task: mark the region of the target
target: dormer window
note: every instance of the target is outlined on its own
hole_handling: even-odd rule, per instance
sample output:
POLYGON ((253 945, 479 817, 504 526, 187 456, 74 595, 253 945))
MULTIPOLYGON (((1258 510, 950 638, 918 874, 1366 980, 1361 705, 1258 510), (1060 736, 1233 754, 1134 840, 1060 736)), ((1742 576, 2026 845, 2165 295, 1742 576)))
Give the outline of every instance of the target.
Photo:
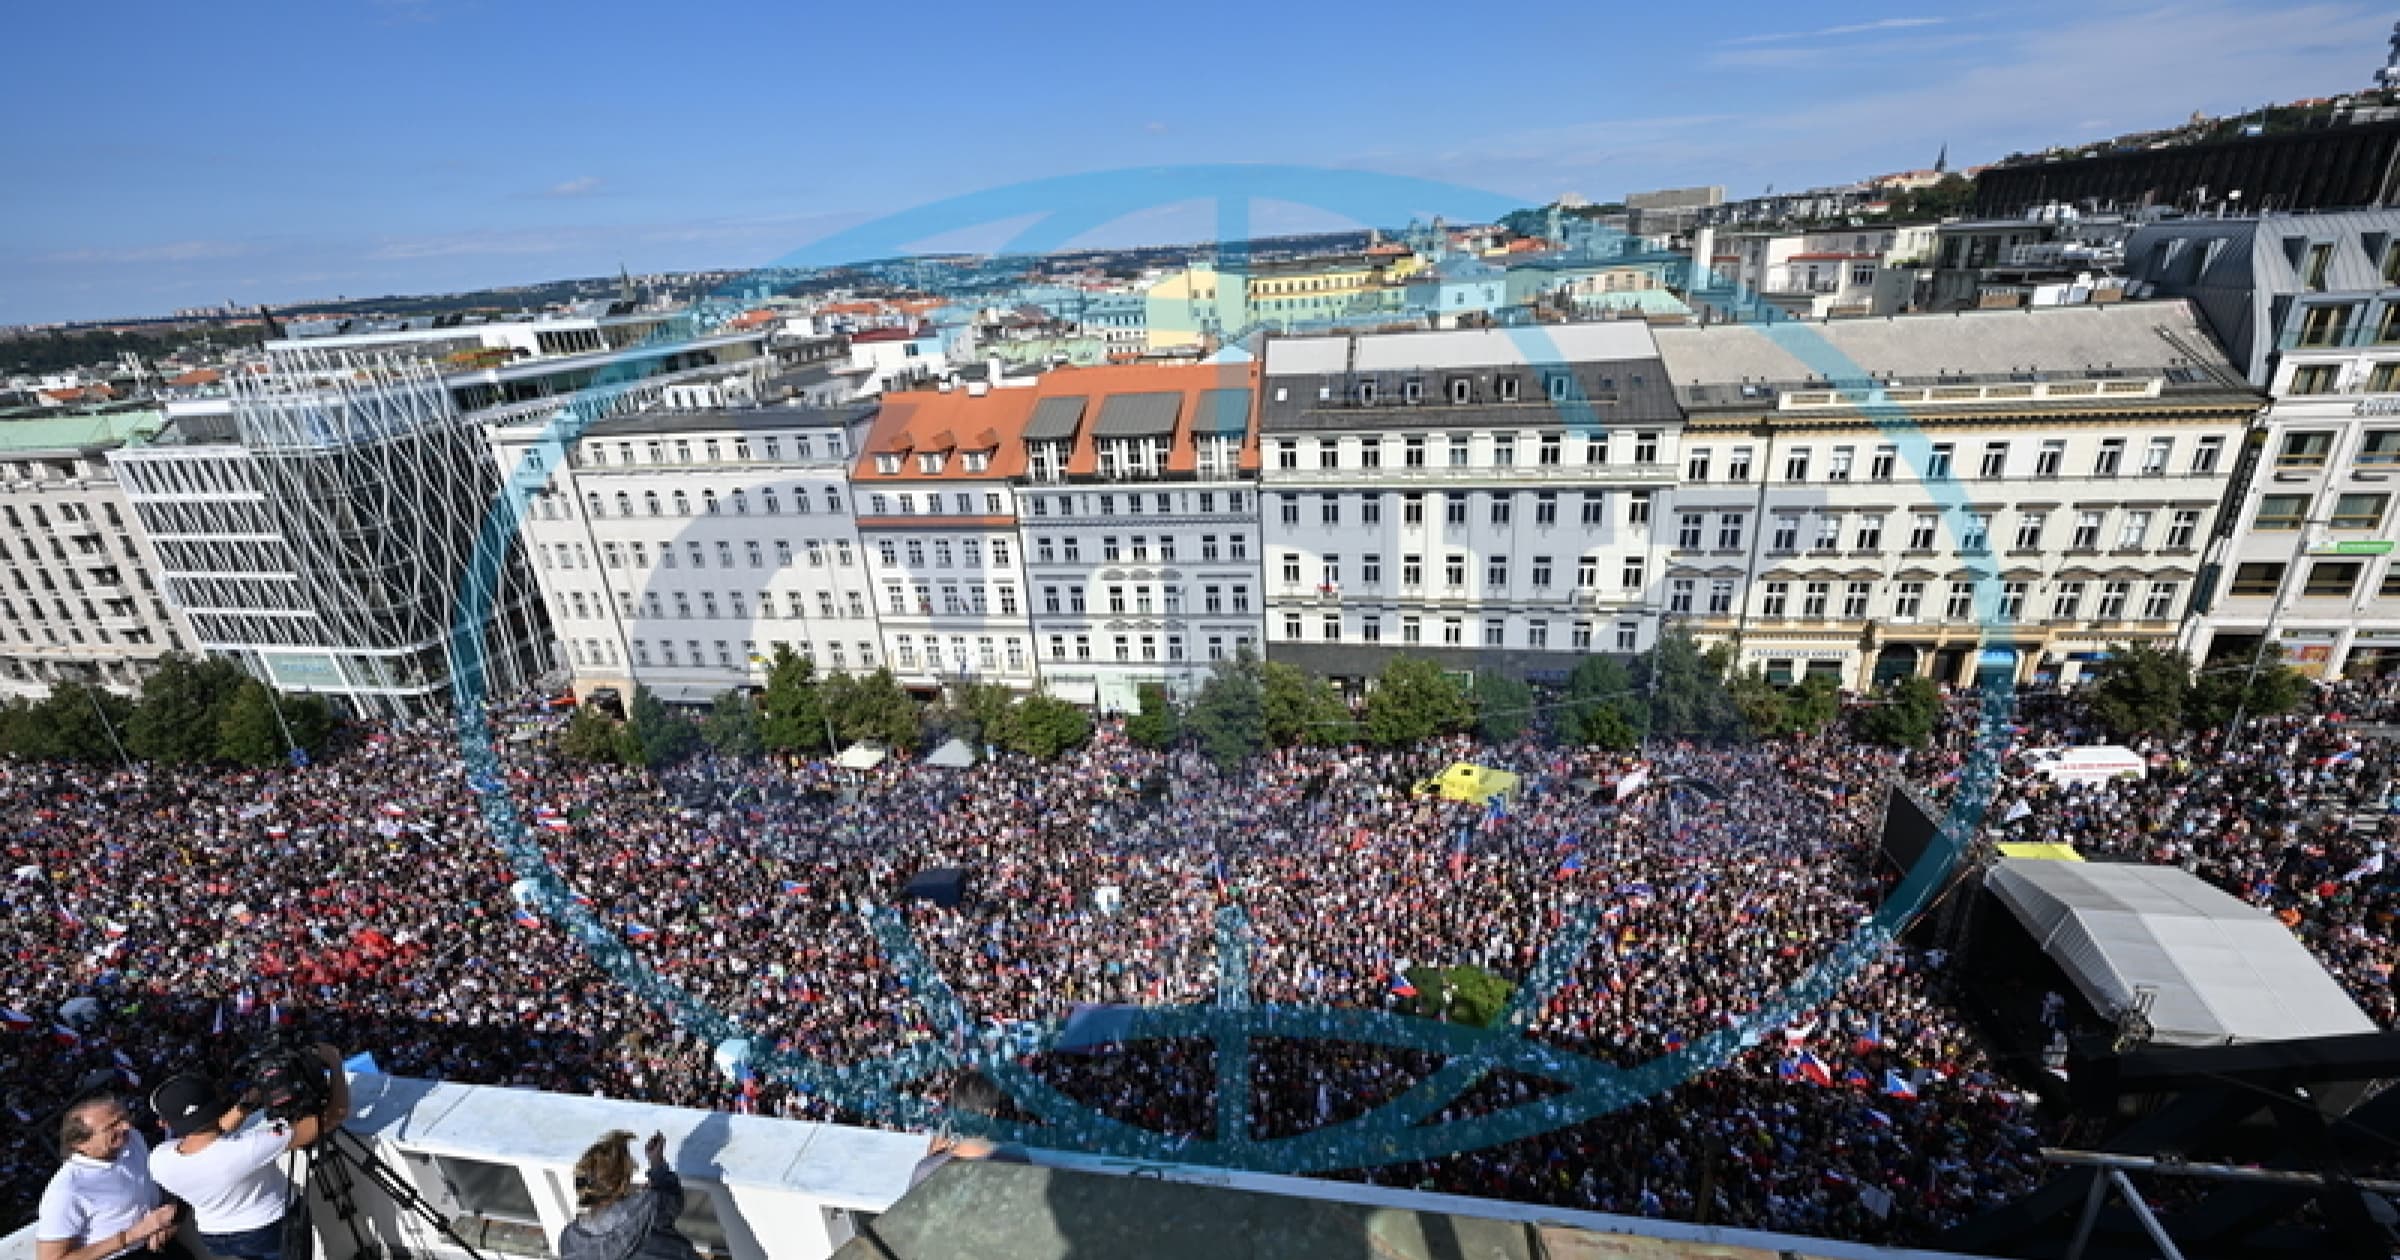
POLYGON ((1545 386, 1548 399, 1554 402, 1565 401, 1569 396, 1573 377, 1566 373, 1552 373, 1545 376, 1545 386))
POLYGON ((887 475, 898 474, 901 470, 901 456, 896 454, 884 454, 876 456, 876 468, 878 473, 887 475))
POLYGON ((1461 376, 1452 378, 1448 382, 1449 401, 1454 404, 1465 404, 1471 401, 1473 384, 1471 378, 1461 376))
POLYGON ((1359 381, 1357 388, 1357 401, 1362 405, 1369 405, 1374 403, 1376 399, 1376 383, 1372 380, 1359 381))
POLYGON ((917 459, 919 471, 924 474, 939 474, 943 469, 945 462, 945 455, 939 452, 927 452, 918 454, 917 459))
POLYGON ((1419 378, 1412 377, 1405 380, 1403 384, 1403 401, 1411 405, 1419 404, 1423 401, 1424 389, 1423 381, 1419 378))
POLYGON ((963 454, 963 467, 966 472, 983 472, 988 470, 990 466, 990 453, 985 451, 974 451, 963 454))
POLYGON ((1496 391, 1499 402, 1512 403, 1518 401, 1520 390, 1520 380, 1514 376, 1501 376, 1496 381, 1496 391))

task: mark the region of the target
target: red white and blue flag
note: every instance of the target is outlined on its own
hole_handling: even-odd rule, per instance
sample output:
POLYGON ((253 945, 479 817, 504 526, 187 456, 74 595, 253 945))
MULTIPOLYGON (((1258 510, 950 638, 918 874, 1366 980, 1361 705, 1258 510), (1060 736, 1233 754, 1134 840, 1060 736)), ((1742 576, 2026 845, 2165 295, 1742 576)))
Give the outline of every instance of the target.
POLYGON ((1404 998, 1416 998, 1420 992, 1403 973, 1395 973, 1390 984, 1390 991, 1393 996, 1404 998))

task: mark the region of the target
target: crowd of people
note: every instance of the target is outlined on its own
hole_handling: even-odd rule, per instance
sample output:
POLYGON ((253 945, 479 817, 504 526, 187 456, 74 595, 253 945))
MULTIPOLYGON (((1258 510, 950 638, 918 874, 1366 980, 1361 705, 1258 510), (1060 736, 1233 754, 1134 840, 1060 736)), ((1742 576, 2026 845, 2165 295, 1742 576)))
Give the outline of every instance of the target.
MULTIPOLYGON (((297 770, 0 765, 6 852, 0 1062, 16 1124, 0 1149, 6 1199, 21 1217, 55 1164, 37 1125, 91 1071, 150 1081, 187 1068, 220 1072, 267 1027, 290 1022, 405 1074, 798 1117, 884 1123, 874 1107, 719 1070, 713 1042, 677 1025, 597 966, 563 908, 528 900, 484 818, 488 796, 506 795, 576 903, 655 973, 733 1020, 755 1044, 834 1064, 876 1060, 924 1039, 956 1039, 873 928, 869 911, 892 908, 988 1045, 1091 1005, 1209 1003, 1219 995, 1217 911, 1237 905, 1246 918, 1252 1003, 1391 1009, 1413 965, 1474 965, 1517 979, 1579 914, 1600 924, 1567 978, 1529 1015, 1533 1038, 1629 1068, 1740 1027, 1740 1050, 1659 1098, 1503 1146, 1342 1174, 1380 1183, 1878 1240, 1916 1241, 2035 1184, 2041 1123, 2014 1067, 1992 1061, 1955 1010, 1941 952, 1878 938, 1857 970, 1763 1029, 1787 989, 1862 932, 1876 900, 1880 785, 1897 779, 1939 797, 1972 782, 1973 704, 1957 703, 1930 749, 1895 753, 1830 735, 1742 748, 1653 745, 1644 757, 1458 738, 1403 751, 1291 748, 1225 772, 1193 754, 1142 750, 1106 724, 1090 745, 1046 763, 1009 755, 958 771, 898 757, 862 774, 818 762, 695 760, 658 772, 563 760, 549 709, 533 698, 492 712, 504 765, 497 783, 470 773, 446 721, 361 728, 341 754, 297 770), (1416 793, 1417 782, 1461 759, 1515 771, 1523 783, 1504 812, 1416 793), (905 899, 910 877, 947 866, 971 871, 970 897, 953 908, 905 899), (1611 786, 1641 764, 1650 785, 1619 800, 1611 786)), ((1995 835, 2067 839, 2095 854, 2177 862, 2282 914, 2383 1024, 2392 1022, 2389 832, 2352 827, 2392 790, 2395 750, 2326 709, 2257 724, 2228 750, 2197 739, 2158 746, 2146 781, 2056 792, 2004 775, 1988 821, 1995 835)), ((1437 1064, 1405 1048, 1255 1040, 1248 1137, 1264 1142, 1346 1120, 1402 1093, 1437 1064)), ((1026 1056, 1036 1073, 1102 1112, 1166 1133, 1219 1137, 1209 1045, 1172 1040, 1026 1056)), ((1558 1087, 1502 1072, 1450 1104, 1439 1120, 1515 1106, 1558 1087)), ((2018 744, 2077 741, 2073 707, 2025 705, 2018 744)))

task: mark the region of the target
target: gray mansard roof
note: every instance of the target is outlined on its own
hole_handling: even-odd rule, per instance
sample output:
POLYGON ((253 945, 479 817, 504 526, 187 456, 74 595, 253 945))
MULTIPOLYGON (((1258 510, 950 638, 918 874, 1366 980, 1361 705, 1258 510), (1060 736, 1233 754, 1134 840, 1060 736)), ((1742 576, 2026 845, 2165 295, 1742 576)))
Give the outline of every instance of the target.
POLYGON ((1646 323, 1630 320, 1511 328, 1269 339, 1265 348, 1261 431, 1292 433, 1464 428, 1485 429, 1671 423, 1680 417, 1646 323), (1552 401, 1550 380, 1564 373, 1575 381, 1563 400, 1552 401), (1453 382, 1466 382, 1468 402, 1450 402, 1453 382), (1502 393, 1505 381, 1514 381, 1513 400, 1502 393), (1360 400, 1370 383, 1374 401, 1360 400))

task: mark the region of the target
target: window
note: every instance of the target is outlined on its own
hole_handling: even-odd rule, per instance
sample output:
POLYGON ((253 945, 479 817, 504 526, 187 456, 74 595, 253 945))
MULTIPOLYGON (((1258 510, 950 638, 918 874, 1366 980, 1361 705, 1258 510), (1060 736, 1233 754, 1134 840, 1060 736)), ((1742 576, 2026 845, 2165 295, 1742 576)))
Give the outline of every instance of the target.
POLYGON ((1318 468, 1322 470, 1334 470, 1339 468, 1338 439, 1323 438, 1317 441, 1318 468))
POLYGON ((2098 549, 2100 531, 2102 527, 2104 514, 2099 511, 2079 511, 2077 515, 2070 545, 2071 551, 2093 551, 2098 549))
POLYGON ((1827 473, 1829 480, 1838 481, 1847 481, 1851 479, 1853 468, 1855 448, 1848 446, 1838 446, 1831 448, 1827 473))
POLYGON ((2377 530, 2382 524, 2389 496, 2381 493, 2356 493, 2339 495, 2330 523, 2335 530, 2377 530))
POLYGON ((1968 513, 1958 548, 1963 552, 1983 552, 1988 550, 1989 515, 1981 513, 1968 513))
POLYGON ((1535 496, 1536 507, 1534 525, 1546 527, 1555 525, 1557 516, 1557 495, 1552 492, 1542 492, 1535 496))
POLYGON ((1298 469, 1298 441, 1293 439, 1281 439, 1277 445, 1277 465, 1279 469, 1294 470, 1298 469))
POLYGON ((1360 504, 1360 524, 1367 526, 1379 526, 1381 522, 1381 513, 1382 495, 1377 493, 1366 493, 1361 495, 1360 504))
POLYGON ((1627 507, 1627 526, 1647 526, 1651 520, 1652 502, 1651 491, 1635 491, 1628 494, 1627 507))
POLYGON ((1788 553, 1796 550, 1799 525, 1799 517, 1780 515, 1774 519, 1772 537, 1769 548, 1771 552, 1788 553))
POLYGON ((2125 581, 2110 581, 2103 584, 2096 614, 2097 619, 2106 622, 2122 621, 2132 585, 2125 581))
POLYGON ((1642 431, 1635 435, 1634 463, 1647 465, 1658 463, 1659 435, 1656 431, 1642 431))
POLYGON ((1469 463, 1469 439, 1462 435, 1453 434, 1446 439, 1447 459, 1448 466, 1455 468, 1466 467, 1469 463))
POLYGON ((1791 448, 1787 455, 1784 474, 1787 481, 1805 481, 1808 475, 1811 459, 1811 450, 1806 447, 1791 448))
POLYGON ((1606 499, 1604 494, 1596 492, 1587 492, 1581 496, 1580 516, 1581 524, 1587 527, 1602 525, 1606 522, 1606 499))
MULTIPOLYGON (((2400 466, 2400 429, 2372 430, 2366 433, 2356 461, 2359 465, 2385 467, 2400 466)), ((2394 256, 2400 256, 2400 245, 2395 245, 2394 256)))
POLYGON ((2144 546, 2152 515, 2149 510, 2128 510, 2122 518, 2117 545, 2118 550, 2138 549, 2144 546))
POLYGON ((2339 365, 2327 364, 2310 364, 2297 367, 2292 376, 2288 393, 2294 395, 2324 395, 2336 392, 2340 370, 2339 365))
POLYGON ((2274 597, 2282 586, 2285 564, 2278 562, 2245 562, 2237 565, 2230 588, 2230 594, 2236 597, 2274 597))
POLYGON ((1326 526, 1338 526, 1340 522, 1339 495, 1329 493, 1320 495, 1320 513, 1321 523, 1326 526))
POLYGON ((2333 436, 2329 431, 2287 433, 2275 463, 2280 468, 2321 468, 2328 460, 2333 436))
POLYGON ((1630 591, 1639 591, 1645 586, 1646 564, 1644 557, 1632 556, 1623 561, 1621 575, 1623 589, 1630 591))
POLYGON ((1584 446, 1584 462, 1587 466, 1604 465, 1610 463, 1608 438, 1604 433, 1586 436, 1584 446))
POLYGON ((1897 454, 1895 445, 1878 445, 1872 452, 1869 477, 1876 481, 1888 481, 1893 477, 1897 454))
POLYGON ((2193 544, 2201 514, 2199 509, 2183 509, 2173 512, 2165 542, 2166 550, 2189 550, 2193 544))
POLYGON ((1686 615, 1693 611, 1697 580, 1690 578, 1673 578, 1669 582, 1668 612, 1677 615, 1686 615))
POLYGON ((1893 615, 1895 620, 1914 621, 1920 614, 1925 586, 1923 581, 1907 581, 1896 584, 1893 602, 1893 615))
POLYGON ((1299 522, 1299 499, 1297 495, 1285 494, 1280 497, 1280 512, 1282 525, 1297 526, 1299 522))
POLYGON ((1686 479, 1695 482, 1704 482, 1708 480, 1712 453, 1706 448, 1695 448, 1687 453, 1686 479))
POLYGON ((1361 583, 1369 589, 1381 586, 1381 556, 1370 554, 1362 558, 1361 583))
POLYGON ((1367 469, 1381 469, 1381 439, 1373 437, 1360 439, 1360 467, 1367 469))
POLYGON ((1559 466, 1562 461, 1562 436, 1554 432, 1541 435, 1538 456, 1538 463, 1543 466, 1559 466))
POLYGON ((2016 550, 2037 550, 2046 524, 2048 512, 2039 510, 2025 510, 2020 512, 2014 544, 2016 550))
POLYGON ((1949 582, 1945 605, 1945 619, 1953 621, 1967 620, 1972 614, 1975 588, 1973 582, 1961 580, 1949 582))
POLYGON ((1570 647, 1577 652, 1589 652, 1592 645, 1592 628, 1589 623, 1574 623, 1570 629, 1570 647))
POLYGON ((1696 550, 1701 547, 1706 515, 1698 512, 1687 512, 1680 515, 1677 542, 1678 549, 1696 550))
POLYGON ((1301 579, 1301 557, 1299 552, 1286 552, 1283 557, 1281 567, 1282 580, 1288 585, 1297 585, 1301 579))
POLYGON ((1780 618, 1785 616, 1787 607, 1789 583, 1782 581, 1769 581, 1764 584, 1761 608, 1761 616, 1780 618))
POLYGON ((1939 529, 1939 518, 1937 514, 1920 512, 1912 515, 1910 535, 1908 541, 1908 551, 1930 551, 1934 549, 1939 529))
POLYGON ((1740 549, 1743 544, 1745 520, 1740 513, 1720 513, 1717 546, 1719 550, 1731 551, 1740 549))
POLYGON ((1854 546, 1856 550, 1870 552, 1880 550, 1884 521, 1882 514, 1865 514, 1860 519, 1854 546))
POLYGON ((1949 443, 1942 443, 1931 446, 1924 475, 1929 479, 1946 479, 1952 477, 1952 460, 1954 452, 1954 445, 1949 443))
POLYGON ((1514 466, 1515 439, 1513 435, 1501 434, 1493 438, 1493 466, 1504 467, 1514 466))
POLYGON ((2225 439, 2220 436, 2203 436, 2196 441, 2189 471, 2195 475, 2209 475, 2215 471, 2224 448, 2225 439))
POLYGON ((1821 619, 1825 616, 1828 600, 1830 584, 1825 582, 1813 581, 1803 584, 1802 615, 1804 619, 1821 619))
POLYGON ((1423 571, 1422 556, 1415 554, 1407 554, 1402 557, 1401 570, 1401 581, 1404 588, 1415 588, 1421 586, 1423 571))
POLYGON ((1467 557, 1462 553, 1450 553, 1445 559, 1445 573, 1446 585, 1452 588, 1464 587, 1466 581, 1467 557))
POLYGON ((1811 550, 1830 551, 1838 549, 1842 520, 1841 515, 1828 513, 1820 515, 1817 519, 1816 537, 1811 550))
POLYGON ((2146 444, 2141 472, 2142 476, 2164 476, 2169 469, 2174 441, 2173 437, 2152 437, 2146 444))
POLYGON ((1489 648, 1501 648, 1505 646, 1505 620, 1498 618, 1487 618, 1483 624, 1483 644, 1489 648))
POLYGON ((2332 247, 2331 243, 2320 242, 2308 245, 2305 262, 2302 269, 2305 286, 2310 292, 2325 291, 2332 247))
POLYGON ((1707 607, 1707 613, 1715 617, 1731 613, 1735 585, 1732 579, 1711 579, 1707 607))
POLYGON ((1468 503, 1466 494, 1450 494, 1445 497, 1445 523, 1450 526, 1464 526, 1467 522, 1468 503))
POLYGON ((1404 466, 1410 468, 1421 468, 1425 466, 1425 437, 1421 435, 1411 435, 1404 438, 1404 466))
POLYGON ((1407 493, 1402 496, 1403 506, 1403 526, 1416 527, 1423 525, 1424 509, 1424 495, 1420 493, 1407 493))
POLYGON ((1979 468, 1979 475, 1984 478, 1999 478, 2004 476, 2008 449, 2008 444, 2004 442, 1988 442, 1983 448, 1979 468))
POLYGON ((1446 617, 1443 622, 1442 641, 1445 646, 1461 646, 1463 642, 1463 621, 1456 617, 1446 617))
POLYGON ((2311 566, 2306 575, 2302 595, 2314 598, 2346 598, 2353 593, 2364 567, 2361 561, 2320 561, 2311 566))
POLYGON ((2253 524, 2254 529, 2260 531, 2291 531, 2301 529, 2311 502, 2310 496, 2302 494, 2271 494, 2261 496, 2253 524))
MULTIPOLYGON (((2386 361, 2374 364, 2368 377, 2365 392, 2373 394, 2385 394, 2400 392, 2400 361, 2386 361)), ((2387 319, 2387 331, 2400 331, 2391 327, 2395 319, 2400 319, 2400 306, 2394 306, 2388 313, 2393 319, 2387 319)))
MULTIPOLYGON (((2298 341, 2301 346, 2334 346, 2344 344, 2357 307, 2353 304, 2336 304, 2310 305, 2305 308, 2298 341)), ((2321 283, 2310 287, 2321 289, 2321 283)))
POLYGON ((2058 620, 2071 620, 2078 617, 2086 585, 2080 581, 2065 581, 2057 584, 2052 599, 2051 618, 2058 620))
POLYGON ((2054 478, 2061 474, 2066 444, 2064 440, 2044 440, 2037 453, 2034 474, 2038 478, 2054 478))
POLYGON ((2016 621, 2022 617, 2028 584, 2020 581, 2002 583, 1999 616, 2004 621, 2016 621))

